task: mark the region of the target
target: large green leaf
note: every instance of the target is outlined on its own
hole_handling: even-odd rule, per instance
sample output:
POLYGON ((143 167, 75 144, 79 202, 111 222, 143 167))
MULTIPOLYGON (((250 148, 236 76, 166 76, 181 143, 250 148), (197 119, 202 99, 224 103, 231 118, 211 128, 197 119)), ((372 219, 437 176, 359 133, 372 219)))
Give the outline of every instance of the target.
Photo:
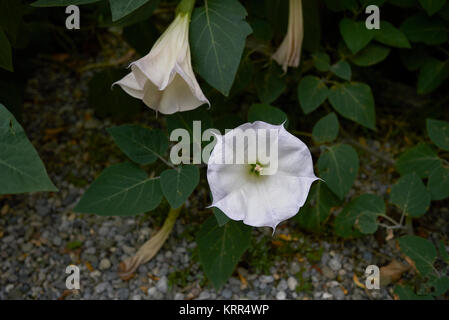
POLYGON ((431 242, 427 240, 420 237, 408 235, 403 237, 398 240, 402 252, 413 260, 417 269, 424 277, 434 270, 433 265, 437 255, 436 249, 431 242))
POLYGON ((314 76, 309 75, 302 78, 298 86, 298 98, 302 109, 305 114, 307 114, 313 111, 319 107, 328 97, 329 91, 324 81, 314 76))
POLYGON ((352 72, 350 64, 346 61, 344 60, 340 60, 340 61, 330 67, 330 71, 336 75, 337 76, 344 80, 350 81, 351 80, 352 72))
POLYGON ((219 208, 213 207, 213 212, 217 221, 218 225, 221 227, 223 226, 231 220, 231 219, 222 212, 219 208))
POLYGON ((354 21, 347 18, 343 18, 340 22, 339 26, 343 39, 350 50, 355 54, 366 46, 373 38, 375 34, 375 31, 367 29, 364 21, 354 21))
POLYGON ((148 177, 147 173, 134 164, 127 162, 111 166, 104 170, 101 174, 92 184, 84 194, 79 202, 74 209, 75 212, 86 213, 91 213, 104 216, 128 216, 143 213, 152 210, 158 206, 162 198, 162 194, 159 181, 159 178, 148 177))
POLYGON ((430 119, 426 119, 426 125, 428 134, 433 143, 443 150, 449 151, 449 122, 440 120, 430 119))
POLYGON ((275 125, 279 125, 287 121, 287 115, 283 111, 278 108, 269 105, 263 104, 254 104, 249 108, 248 113, 248 121, 252 122, 257 121, 263 121, 275 125))
POLYGON ((419 0, 419 1, 421 5, 426 11, 430 16, 437 12, 438 11, 443 7, 446 2, 446 0, 419 0))
POLYGON ((190 33, 193 64, 197 72, 211 85, 222 93, 227 96, 232 86, 233 81, 238 68, 243 51, 246 37, 251 33, 251 29, 248 23, 244 20, 247 14, 245 8, 236 0, 204 0, 204 6, 199 7, 194 10, 190 27, 190 33))
POLYGON ((162 191, 165 197, 169 203, 172 208, 177 208, 181 206, 188 198, 194 190, 199 183, 200 175, 199 170, 196 166, 192 165, 185 165, 179 167, 176 169, 170 169, 166 170, 161 173, 160 180, 162 191))
POLYGON ((430 195, 423 183, 416 173, 411 173, 401 177, 391 189, 390 199, 391 203, 395 204, 406 214, 413 217, 419 217, 426 213, 430 204, 430 195))
POLYGON ((112 136, 115 142, 120 148, 131 160, 140 164, 151 164, 159 158, 163 157, 168 147, 168 143, 166 135, 160 130, 152 130, 136 125, 124 125, 113 127, 108 129, 108 131, 112 136))
POLYGON ((329 188, 342 200, 352 186, 356 177, 357 177, 359 165, 359 161, 357 153, 350 145, 341 144, 339 145, 335 145, 327 149, 320 157, 318 161, 318 165, 320 176, 326 183, 329 188))
POLYGON ((323 52, 318 52, 311 55, 311 56, 314 62, 314 65, 316 69, 322 72, 325 72, 329 70, 330 68, 330 59, 329 55, 323 52))
POLYGON ((377 216, 385 214, 385 203, 382 197, 371 194, 364 194, 354 199, 347 205, 343 209, 336 217, 334 226, 336 235, 347 238, 359 235, 361 230, 364 233, 372 233, 377 229, 376 222, 377 216))
POLYGON ((339 129, 339 124, 337 116, 332 112, 319 120, 314 126, 312 132, 312 136, 313 140, 317 143, 321 143, 330 142, 336 139, 339 129))
POLYGON ((449 168, 441 166, 432 171, 429 176, 428 183, 428 187, 430 191, 432 200, 441 200, 445 199, 449 197, 449 168))
POLYGON ((49 178, 47 174, 44 166, 38 154, 31 143, 28 139, 24 130, 11 113, 0 103, 0 190, 0 194, 11 194, 41 191, 58 191, 49 178))
POLYGON ((390 23, 386 21, 380 21, 380 29, 375 35, 374 39, 377 41, 389 46, 400 48, 412 48, 407 38, 403 32, 390 23))
POLYGON ((331 212, 331 208, 339 204, 339 200, 335 196, 328 188, 324 182, 320 181, 317 183, 313 184, 309 194, 308 199, 306 204, 295 217, 299 224, 306 229, 311 230, 316 232, 322 229, 323 222, 327 219, 331 212))
POLYGON ((34 2, 31 5, 35 7, 49 7, 60 6, 79 5, 88 4, 98 2, 103 0, 39 0, 34 2))
POLYGON ((27 8, 21 1, 13 0, 2 0, 0 3, 0 25, 8 36, 13 47, 16 42, 19 31, 20 25, 24 22, 22 17, 25 12, 27 8))
POLYGON ((445 27, 444 22, 440 19, 435 18, 431 19, 423 13, 409 17, 405 20, 400 27, 400 29, 407 37, 411 42, 421 42, 430 45, 437 45, 446 42, 448 38, 448 34, 445 27))
POLYGON ((441 166, 441 160, 438 156, 435 150, 429 145, 425 143, 421 143, 403 153, 396 162, 396 167, 400 174, 403 175, 410 173, 415 172, 422 178, 428 177, 431 172, 435 169, 441 166))
POLYGON ((276 64, 277 63, 272 63, 268 69, 261 72, 256 79, 256 88, 257 94, 261 102, 264 103, 269 104, 276 100, 285 90, 286 86, 286 78, 282 71, 281 67, 276 64))
POLYGON ((413 290, 413 289, 407 286, 396 285, 394 291, 394 293, 398 296, 400 300, 433 300, 432 296, 426 295, 417 295, 413 290))
POLYGON ((2 28, 1 26, 0 29, 0 68, 2 68, 9 71, 13 71, 12 52, 11 46, 7 37, 5 33, 2 28))
POLYGON ((109 0, 110 5, 111 9, 112 19, 114 21, 116 21, 120 19, 134 11, 142 6, 151 0, 109 0))
POLYGON ((439 87, 449 76, 449 60, 443 61, 430 57, 423 62, 420 68, 420 71, 418 77, 417 91, 419 94, 423 94, 431 92, 439 87))
POLYGON ((381 62, 386 59, 389 54, 391 49, 381 45, 375 43, 371 43, 351 58, 351 61, 356 65, 365 67, 374 65, 381 62))
POLYGON ((370 87, 364 83, 350 82, 352 83, 336 84, 331 87, 329 94, 329 100, 334 109, 344 117, 356 122, 366 127, 375 130, 375 116, 374 99, 370 87))
POLYGON ((223 286, 234 270, 241 256, 248 248, 250 244, 251 228, 238 221, 230 221, 221 227, 217 223, 215 217, 210 217, 203 225, 197 235, 196 239, 198 246, 198 250, 199 260, 206 275, 217 289, 223 286))

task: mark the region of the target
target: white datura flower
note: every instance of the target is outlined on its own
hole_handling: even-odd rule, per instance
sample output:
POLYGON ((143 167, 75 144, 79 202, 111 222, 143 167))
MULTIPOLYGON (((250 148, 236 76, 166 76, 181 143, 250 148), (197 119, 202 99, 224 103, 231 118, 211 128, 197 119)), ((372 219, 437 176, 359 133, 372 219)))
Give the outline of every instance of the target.
POLYGON ((288 28, 287 33, 283 41, 277 51, 273 54, 272 58, 280 64, 285 73, 288 67, 298 67, 299 65, 301 54, 301 49, 304 35, 302 7, 302 0, 289 0, 289 11, 288 28))
POLYGON ((157 41, 147 55, 131 64, 131 72, 122 79, 114 84, 120 85, 122 89, 130 95, 143 101, 148 107, 164 114, 172 114, 179 111, 187 111, 192 110, 205 103, 209 104, 209 102, 203 93, 196 79, 192 68, 189 41, 189 26, 190 14, 186 13, 178 13, 175 19, 157 41))
POLYGON ((212 151, 208 162, 207 177, 213 199, 212 207, 217 207, 232 220, 241 220, 248 225, 258 227, 267 226, 275 229, 279 223, 297 214, 306 201, 312 183, 318 179, 314 174, 311 153, 305 144, 286 130, 283 125, 273 125, 260 121, 246 123, 222 135, 216 135, 217 143, 212 151), (257 135, 257 143, 250 142, 249 138, 245 138, 246 143, 240 144, 234 142, 243 136, 251 136, 246 132, 251 131, 270 132, 270 138, 260 139, 266 135, 257 135), (244 157, 247 161, 242 164, 237 164, 238 151, 244 149, 244 157), (257 144, 257 154, 254 153, 254 144, 257 144))

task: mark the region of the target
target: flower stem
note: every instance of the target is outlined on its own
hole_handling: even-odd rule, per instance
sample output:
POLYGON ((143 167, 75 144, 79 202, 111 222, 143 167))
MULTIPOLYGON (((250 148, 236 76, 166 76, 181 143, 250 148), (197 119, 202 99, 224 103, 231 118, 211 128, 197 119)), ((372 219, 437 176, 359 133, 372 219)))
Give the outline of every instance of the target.
POLYGON ((176 9, 176 15, 181 14, 188 14, 190 17, 194 8, 195 0, 181 0, 176 9))
POLYGON ((135 271, 140 265, 149 261, 156 255, 167 239, 171 232, 178 216, 183 207, 181 206, 175 209, 171 208, 165 221, 161 229, 142 246, 139 249, 136 255, 121 262, 119 266, 118 271, 120 278, 125 280, 130 279, 135 271))

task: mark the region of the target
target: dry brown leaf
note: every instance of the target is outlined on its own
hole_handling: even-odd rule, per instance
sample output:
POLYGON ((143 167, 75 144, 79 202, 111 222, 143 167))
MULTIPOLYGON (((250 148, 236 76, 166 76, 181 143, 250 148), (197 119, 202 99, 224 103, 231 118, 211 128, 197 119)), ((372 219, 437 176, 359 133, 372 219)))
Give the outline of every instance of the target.
POLYGON ((387 229, 387 235, 385 239, 387 241, 388 241, 394 238, 394 233, 393 229, 387 229))
POLYGON ((410 269, 410 265, 405 265, 398 261, 394 259, 387 265, 380 268, 380 284, 381 286, 385 286, 389 284, 397 281, 401 278, 402 274, 410 269))
POLYGON ((354 272, 353 276, 353 280, 357 287, 358 286, 360 288, 364 289, 366 288, 364 284, 360 282, 356 274, 354 272))

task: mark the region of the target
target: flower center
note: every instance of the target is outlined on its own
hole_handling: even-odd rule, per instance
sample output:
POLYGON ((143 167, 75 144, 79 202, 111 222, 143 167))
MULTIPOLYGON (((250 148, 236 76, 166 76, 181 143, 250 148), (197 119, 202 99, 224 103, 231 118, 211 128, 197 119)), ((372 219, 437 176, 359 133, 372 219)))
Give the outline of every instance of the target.
POLYGON ((263 166, 259 164, 261 163, 258 163, 254 164, 250 164, 251 167, 250 172, 250 173, 254 174, 258 176, 260 176, 261 173, 263 169, 263 166))

